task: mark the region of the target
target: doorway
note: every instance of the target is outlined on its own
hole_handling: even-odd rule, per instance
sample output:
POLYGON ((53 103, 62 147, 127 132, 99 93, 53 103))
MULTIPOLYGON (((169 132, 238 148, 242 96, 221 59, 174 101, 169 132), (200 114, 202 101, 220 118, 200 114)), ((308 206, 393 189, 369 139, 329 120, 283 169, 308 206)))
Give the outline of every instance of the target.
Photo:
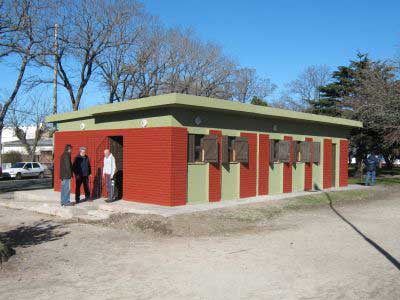
POLYGON ((336 144, 332 144, 332 174, 331 178, 332 178, 331 186, 334 187, 336 186, 336 144))
POLYGON ((121 136, 110 136, 109 139, 109 147, 111 152, 115 159, 116 165, 116 173, 114 176, 114 194, 116 199, 122 199, 123 195, 123 137, 121 136))

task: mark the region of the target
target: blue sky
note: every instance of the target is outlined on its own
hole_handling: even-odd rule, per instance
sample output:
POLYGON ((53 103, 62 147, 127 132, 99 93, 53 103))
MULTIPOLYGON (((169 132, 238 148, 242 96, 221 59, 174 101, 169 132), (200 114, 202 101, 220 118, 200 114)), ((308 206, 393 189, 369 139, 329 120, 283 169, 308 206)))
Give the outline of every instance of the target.
MULTIPOLYGON (((385 59, 392 58, 400 53, 400 1, 392 0, 381 1, 357 0, 346 1, 342 0, 329 1, 323 0, 317 1, 297 0, 272 1, 250 0, 246 1, 210 0, 148 0, 144 3, 149 14, 158 15, 162 22, 168 26, 190 27, 196 30, 201 38, 216 42, 223 46, 226 53, 234 57, 240 64, 257 69, 260 75, 268 77, 281 88, 296 77, 308 65, 325 64, 332 67, 347 64, 349 60, 355 58, 356 51, 367 52, 374 59, 385 59)), ((86 93, 83 105, 88 106, 104 101, 106 94, 99 91, 98 84, 94 83, 90 85, 86 93)), ((0 67, 0 91, 5 90, 10 83, 14 82, 12 66, 5 67, 1 62, 0 67)), ((51 96, 51 86, 43 91, 51 96)), ((61 92, 59 98, 65 98, 66 94, 61 92)))

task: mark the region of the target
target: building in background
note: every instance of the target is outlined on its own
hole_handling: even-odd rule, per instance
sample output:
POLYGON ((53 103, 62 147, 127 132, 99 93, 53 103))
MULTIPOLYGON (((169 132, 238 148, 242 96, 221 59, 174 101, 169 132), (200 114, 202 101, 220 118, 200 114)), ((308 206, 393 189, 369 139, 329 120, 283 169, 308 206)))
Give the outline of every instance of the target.
MULTIPOLYGON (((94 197, 104 195, 104 184, 102 180, 103 150, 109 147, 114 155, 121 180, 120 190, 124 200, 171 206, 245 198, 273 194, 348 186, 348 136, 352 128, 361 127, 361 123, 356 121, 284 110, 210 98, 178 94, 164 95, 98 106, 75 112, 70 112, 48 117, 46 121, 56 123, 59 131, 55 133, 54 174, 58 179, 60 158, 66 144, 73 144, 73 156, 77 154, 80 146, 85 146, 92 165, 91 189, 94 197)), ((60 191, 60 181, 55 181, 55 190, 60 191)))
MULTIPOLYGON (((26 149, 20 140, 16 136, 13 128, 7 127, 3 129, 1 142, 2 146, 1 155, 6 154, 12 152, 19 152, 22 156, 22 160, 30 160, 30 158, 27 158, 27 153, 26 149)), ((39 140, 35 153, 35 160, 44 164, 44 165, 48 165, 52 164, 53 156, 53 139, 47 136, 45 136, 39 140)), ((36 131, 36 126, 29 126, 21 128, 28 133, 26 136, 28 144, 32 145, 34 143, 34 139, 36 131)), ((5 166, 7 166, 7 163, 1 164, 5 166)))

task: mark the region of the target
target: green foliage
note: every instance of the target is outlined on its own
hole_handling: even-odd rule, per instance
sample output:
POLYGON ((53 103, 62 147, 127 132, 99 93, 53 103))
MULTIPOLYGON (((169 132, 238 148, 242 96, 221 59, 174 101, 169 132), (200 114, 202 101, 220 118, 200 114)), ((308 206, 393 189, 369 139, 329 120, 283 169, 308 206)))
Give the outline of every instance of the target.
POLYGON ((256 96, 252 96, 254 97, 252 98, 250 103, 254 105, 264 106, 268 106, 268 103, 262 99, 256 96))
POLYGON ((2 161, 5 163, 14 163, 19 162, 23 160, 22 155, 20 152, 14 151, 10 151, 10 152, 3 154, 2 155, 2 161))

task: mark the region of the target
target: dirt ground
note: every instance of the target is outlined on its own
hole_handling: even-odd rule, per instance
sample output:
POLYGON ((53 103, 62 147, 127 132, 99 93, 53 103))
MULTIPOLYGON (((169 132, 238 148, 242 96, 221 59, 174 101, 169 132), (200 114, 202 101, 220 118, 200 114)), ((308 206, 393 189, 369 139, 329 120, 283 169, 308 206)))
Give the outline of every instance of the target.
POLYGON ((338 193, 270 203, 262 203, 169 218, 150 216, 116 216, 110 221, 97 224, 63 223, 57 219, 24 211, 0 208, 0 239, 11 245, 17 252, 0 268, 0 299, 400 299, 400 207, 399 186, 389 187, 343 195, 338 193))

